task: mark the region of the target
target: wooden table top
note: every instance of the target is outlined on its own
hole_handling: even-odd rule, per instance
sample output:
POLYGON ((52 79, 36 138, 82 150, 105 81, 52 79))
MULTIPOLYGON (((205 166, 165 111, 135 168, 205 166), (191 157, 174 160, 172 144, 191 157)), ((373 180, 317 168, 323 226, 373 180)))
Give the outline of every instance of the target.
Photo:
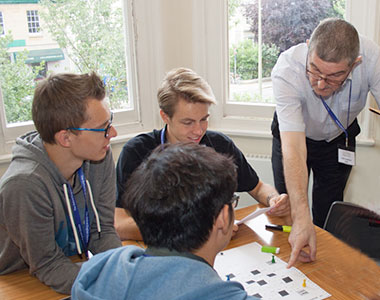
MULTIPOLYGON (((310 263, 305 263, 297 262, 295 266, 314 282, 322 288, 332 295, 328 300, 365 299, 376 294, 380 294, 380 268, 375 262, 359 252, 340 241, 327 232, 317 227, 316 226, 317 238, 317 261, 310 263)), ((281 248, 280 254, 276 255, 284 261, 289 261, 291 249, 288 243, 288 233, 277 231, 266 230, 264 225, 269 223, 276 224, 285 224, 285 221, 281 218, 262 215, 254 219, 255 230, 253 231, 245 225, 240 225, 239 230, 227 247, 227 249, 232 248, 253 242, 257 242, 263 245, 269 245, 281 248)), ((43 299, 62 299, 68 296, 55 292, 50 288, 41 283, 37 278, 29 275, 27 270, 22 270, 11 274, 0 276, 0 300, 5 299, 9 300, 18 299, 38 300, 43 299)), ((236 211, 236 219, 240 219, 256 209, 258 205, 254 205, 236 211)), ((124 241, 123 245, 135 245, 142 246, 142 242, 130 241, 124 241)))
MULTIPOLYGON (((336 238, 328 232, 316 226, 317 242, 317 258, 315 262, 309 263, 296 262, 295 266, 314 282, 322 288, 332 295, 328 300, 366 299, 380 293, 380 267, 370 258, 336 238)), ((287 262, 290 258, 291 248, 288 242, 289 233, 265 229, 265 225, 270 223, 281 225, 285 225, 284 220, 278 217, 269 217, 266 215, 261 215, 253 220, 255 230, 253 231, 245 225, 241 225, 236 235, 232 239, 227 248, 232 248, 252 242, 257 242, 263 245, 268 245, 280 247, 282 251, 275 255, 287 262)), ((236 219, 240 219, 256 209, 257 206, 252 206, 236 211, 236 219)))

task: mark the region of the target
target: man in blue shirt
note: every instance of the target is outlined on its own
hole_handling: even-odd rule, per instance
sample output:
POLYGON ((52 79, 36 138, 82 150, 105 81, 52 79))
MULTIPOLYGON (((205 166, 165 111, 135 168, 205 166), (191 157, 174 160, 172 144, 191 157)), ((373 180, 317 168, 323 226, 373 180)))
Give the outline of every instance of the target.
POLYGON ((314 261, 316 254, 316 236, 313 224, 323 227, 329 208, 334 201, 343 201, 343 194, 354 160, 355 137, 361 132, 356 118, 365 106, 369 91, 380 105, 380 47, 363 36, 359 35, 353 25, 341 19, 332 18, 322 21, 314 31, 309 41, 296 45, 281 54, 272 72, 273 91, 276 102, 276 115, 272 124, 273 141, 272 150, 272 162, 276 189, 281 193, 289 192, 293 225, 289 240, 292 247, 292 253, 288 266, 293 265, 298 257, 302 261, 314 261), (308 203, 308 176, 311 169, 313 173, 313 218, 311 218, 308 203), (308 253, 301 250, 306 246, 310 249, 308 253))

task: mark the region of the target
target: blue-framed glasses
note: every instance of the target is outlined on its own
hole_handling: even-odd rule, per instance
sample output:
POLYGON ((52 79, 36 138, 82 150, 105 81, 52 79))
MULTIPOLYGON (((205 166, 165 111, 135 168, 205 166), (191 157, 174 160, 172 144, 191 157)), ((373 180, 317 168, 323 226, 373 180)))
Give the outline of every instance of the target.
POLYGON ((113 112, 111 112, 111 114, 109 122, 106 128, 97 128, 99 129, 93 128, 73 128, 71 127, 66 129, 66 130, 70 130, 87 131, 100 132, 104 132, 104 136, 106 139, 109 135, 110 130, 112 125, 113 117, 113 112))

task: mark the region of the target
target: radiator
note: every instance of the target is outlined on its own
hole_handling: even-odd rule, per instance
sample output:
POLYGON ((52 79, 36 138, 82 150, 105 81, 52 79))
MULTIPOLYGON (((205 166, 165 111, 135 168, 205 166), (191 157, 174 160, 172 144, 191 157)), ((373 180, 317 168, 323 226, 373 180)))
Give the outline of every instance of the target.
MULTIPOLYGON (((245 156, 248 162, 257 173, 261 181, 269 184, 274 185, 273 180, 273 176, 271 162, 271 158, 269 155, 265 155, 247 154, 245 156)), ((245 193, 239 193, 240 197, 238 208, 242 208, 257 203, 249 194, 245 193)))
MULTIPOLYGON (((262 182, 267 183, 274 186, 273 174, 272 169, 271 160, 271 156, 267 155, 247 154, 245 157, 249 163, 257 173, 259 177, 262 182)), ((239 207, 243 207, 257 203, 249 194, 245 193, 240 193, 241 201, 239 200, 239 207), (241 206, 240 205, 242 201, 241 206)), ((312 173, 309 179, 308 199, 310 209, 312 206, 312 173)))
POLYGON ((271 156, 267 155, 261 155, 249 154, 245 156, 247 157, 246 158, 249 163, 256 172, 261 180, 262 181, 269 184, 273 185, 273 175, 271 161, 271 156))

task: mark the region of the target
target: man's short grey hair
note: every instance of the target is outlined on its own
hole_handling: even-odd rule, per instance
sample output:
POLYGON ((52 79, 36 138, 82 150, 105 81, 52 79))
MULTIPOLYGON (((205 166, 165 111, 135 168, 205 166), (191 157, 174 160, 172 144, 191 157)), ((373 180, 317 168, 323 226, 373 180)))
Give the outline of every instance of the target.
POLYGON ((309 50, 308 55, 314 52, 318 57, 324 61, 338 63, 344 60, 350 65, 354 62, 359 55, 360 44, 358 32, 353 25, 343 19, 335 18, 329 18, 321 21, 312 34, 309 43, 309 50))

